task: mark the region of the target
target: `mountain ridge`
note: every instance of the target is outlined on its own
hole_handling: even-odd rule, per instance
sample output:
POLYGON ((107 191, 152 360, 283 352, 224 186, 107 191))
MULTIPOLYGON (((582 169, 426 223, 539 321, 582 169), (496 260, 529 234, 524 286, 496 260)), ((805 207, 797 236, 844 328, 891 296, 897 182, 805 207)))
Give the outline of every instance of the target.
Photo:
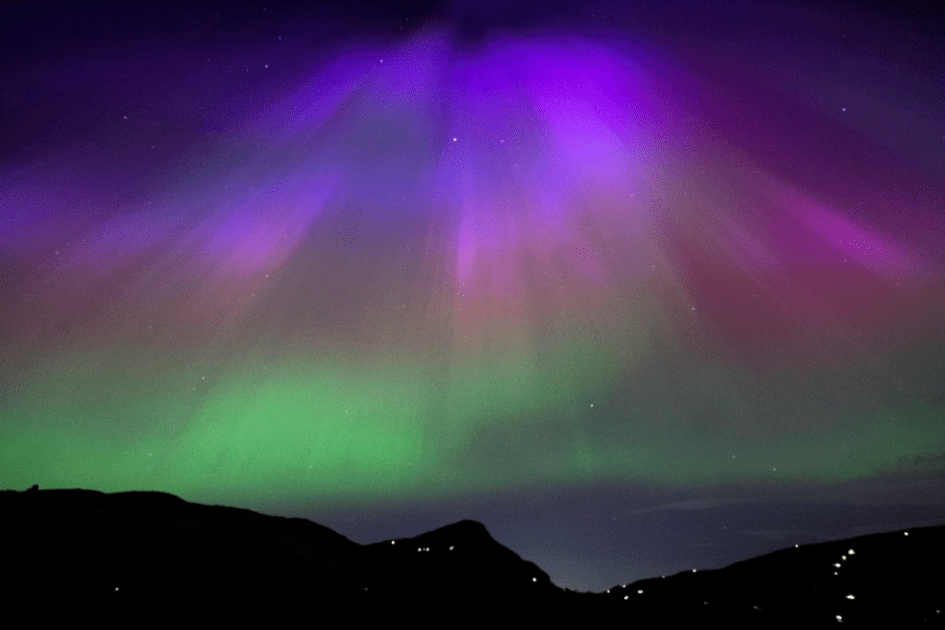
POLYGON ((361 544, 308 519, 264 515, 244 508, 191 503, 172 494, 151 491, 110 493, 77 489, 0 491, 0 534, 9 547, 3 589, 9 601, 41 607, 53 601, 72 616, 93 616, 119 624, 145 609, 164 619, 195 613, 217 621, 286 618, 315 609, 354 612, 360 619, 419 614, 432 619, 451 615, 484 621, 502 617, 545 622, 631 619, 643 623, 727 621, 736 625, 778 627, 799 623, 833 625, 839 622, 866 626, 881 621, 903 625, 924 620, 942 623, 943 589, 923 579, 928 564, 945 560, 945 525, 788 548, 717 569, 687 572, 615 586, 601 593, 579 593, 557 587, 542 569, 495 541, 484 524, 466 519, 414 536, 361 544))

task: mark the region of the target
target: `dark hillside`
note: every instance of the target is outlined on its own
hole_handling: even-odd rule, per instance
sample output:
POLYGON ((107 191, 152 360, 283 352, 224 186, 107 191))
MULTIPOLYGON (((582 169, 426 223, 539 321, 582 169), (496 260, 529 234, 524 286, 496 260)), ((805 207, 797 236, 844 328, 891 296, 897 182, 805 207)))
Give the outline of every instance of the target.
POLYGON ((556 587, 542 570, 496 542, 481 523, 466 520, 414 537, 360 545, 325 527, 303 519, 268 516, 244 509, 194 504, 161 492, 106 493, 84 490, 35 490, 0 492, 0 532, 7 544, 3 593, 9 607, 29 607, 37 621, 93 619, 106 624, 144 623, 192 618, 212 622, 301 620, 319 624, 327 613, 364 621, 411 617, 420 626, 502 619, 556 625, 564 622, 633 621, 650 628, 663 623, 729 623, 739 627, 856 626, 909 627, 928 623, 942 627, 943 583, 934 572, 945 558, 945 527, 922 528, 786 549, 721 569, 680 574, 613 587, 604 593, 576 593, 556 587))

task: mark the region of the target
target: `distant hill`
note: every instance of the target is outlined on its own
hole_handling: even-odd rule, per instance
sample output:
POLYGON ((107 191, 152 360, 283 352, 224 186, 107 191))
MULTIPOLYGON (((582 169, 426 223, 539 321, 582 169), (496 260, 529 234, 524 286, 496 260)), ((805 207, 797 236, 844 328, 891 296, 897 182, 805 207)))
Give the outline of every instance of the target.
POLYGON ((9 608, 28 608, 35 623, 84 619, 107 625, 137 626, 165 622, 322 624, 341 615, 353 624, 402 618, 420 627, 484 623, 579 624, 613 622, 647 628, 680 623, 726 623, 728 627, 836 627, 945 627, 945 581, 937 574, 945 559, 945 525, 791 548, 715 570, 682 573, 614 587, 603 593, 577 593, 556 587, 545 572, 495 541, 482 523, 466 520, 414 537, 361 545, 309 520, 264 515, 243 509, 195 504, 161 492, 104 493, 86 490, 0 491, 0 533, 5 544, 1 598, 9 608))

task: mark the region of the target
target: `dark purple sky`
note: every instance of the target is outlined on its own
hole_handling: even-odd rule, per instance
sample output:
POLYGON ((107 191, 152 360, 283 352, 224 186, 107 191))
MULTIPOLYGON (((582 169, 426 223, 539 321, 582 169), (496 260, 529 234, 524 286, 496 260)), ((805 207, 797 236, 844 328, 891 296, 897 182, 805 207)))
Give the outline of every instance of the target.
POLYGON ((362 543, 420 533, 466 517, 483 522, 498 541, 544 568, 559 585, 587 591, 693 568, 714 568, 786 546, 945 521, 945 47, 945 28, 934 16, 880 2, 578 2, 552 1, 354 2, 107 3, 7 2, 0 12, 0 485, 167 491, 191 500, 310 518, 362 543))

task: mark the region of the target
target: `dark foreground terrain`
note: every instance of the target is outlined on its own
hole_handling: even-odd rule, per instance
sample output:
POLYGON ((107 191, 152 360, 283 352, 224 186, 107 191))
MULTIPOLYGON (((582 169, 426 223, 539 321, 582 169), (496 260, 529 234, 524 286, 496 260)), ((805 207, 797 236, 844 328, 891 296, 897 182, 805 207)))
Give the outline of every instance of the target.
POLYGON ((726 627, 945 627, 945 577, 945 525, 790 548, 715 570, 682 573, 612 588, 603 593, 577 593, 557 588, 541 569, 496 542, 480 522, 462 521, 415 537, 361 545, 308 520, 268 516, 242 509, 194 504, 160 492, 103 493, 85 490, 0 491, 0 529, 5 545, 0 596, 7 613, 27 611, 31 626, 66 620, 90 620, 100 625, 142 626, 152 623, 277 623, 332 626, 402 619, 414 626, 445 626, 487 622, 504 626, 516 622, 560 628, 563 624, 610 622, 639 627, 679 627, 679 623, 724 623, 726 627))

